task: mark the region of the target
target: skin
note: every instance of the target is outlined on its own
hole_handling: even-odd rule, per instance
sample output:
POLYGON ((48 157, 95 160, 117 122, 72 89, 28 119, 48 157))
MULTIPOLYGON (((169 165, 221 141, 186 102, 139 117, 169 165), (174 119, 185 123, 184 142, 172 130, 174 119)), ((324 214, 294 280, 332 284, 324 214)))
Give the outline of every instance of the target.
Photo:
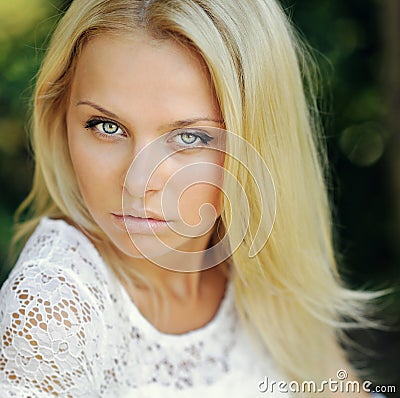
MULTIPOLYGON (((213 317, 218 308, 225 289, 225 278, 219 266, 200 272, 181 273, 160 267, 145 256, 154 255, 160 264, 167 254, 178 264, 182 259, 178 250, 188 252, 205 250, 209 243, 215 221, 220 213, 221 192, 219 188, 224 157, 222 152, 210 149, 198 138, 192 136, 199 126, 206 128, 214 144, 220 141, 215 132, 217 127, 223 127, 219 110, 207 70, 199 56, 172 40, 157 41, 143 34, 127 36, 98 35, 87 43, 78 60, 72 83, 66 118, 69 149, 75 174, 85 203, 93 218, 115 246, 127 267, 137 269, 151 282, 161 287, 166 295, 157 303, 162 317, 156 317, 152 312, 151 297, 146 288, 139 287, 133 291, 128 288, 128 293, 144 315, 160 330, 169 333, 180 333, 203 326, 213 317), (148 210, 168 221, 168 227, 150 232, 133 229, 128 232, 117 221, 123 206, 125 212, 148 210), (155 168, 153 159, 162 159, 165 154, 184 148, 185 150, 174 153, 155 168), (186 178, 189 188, 182 190, 182 181, 186 178), (174 176, 189 166, 188 172, 174 176), (200 162, 207 162, 209 166, 195 165, 200 162), (212 183, 198 183, 204 179, 212 183), (144 150, 144 156, 136 157, 144 150), (156 144, 148 145, 156 139, 156 144)), ((196 261, 202 261, 197 255, 196 261)))
MULTIPOLYGON (((145 287, 137 286, 134 291, 127 285, 126 290, 144 316, 159 330, 166 333, 178 334, 201 327, 211 320, 218 308, 224 293, 226 280, 220 265, 205 271, 188 273, 176 272, 158 266, 142 255, 157 252, 160 262, 165 254, 165 247, 161 242, 173 249, 188 251, 204 250, 208 244, 213 229, 201 228, 193 230, 202 221, 211 226, 220 213, 220 190, 209 184, 198 183, 183 191, 181 185, 182 179, 196 175, 201 182, 204 178, 219 185, 221 177, 215 170, 200 167, 170 182, 175 173, 189 165, 204 161, 219 166, 223 166, 223 157, 220 152, 202 148, 171 156, 154 169, 154 159, 161 159, 166 148, 172 148, 165 135, 176 128, 178 121, 193 119, 186 128, 205 127, 222 127, 220 112, 205 65, 197 55, 172 40, 155 41, 143 33, 132 37, 101 35, 91 40, 85 47, 78 60, 71 88, 71 93, 66 116, 69 149, 77 180, 86 205, 94 219, 114 244, 127 266, 139 270, 149 281, 162 288, 165 293, 162 298, 156 296, 159 317, 152 310, 152 296, 145 287), (113 214, 122 209, 122 197, 130 209, 149 209, 171 221, 171 229, 157 231, 153 234, 128 232, 116 226, 113 214), (103 130, 117 131, 116 137, 106 139, 98 133, 103 130), (176 232, 188 232, 197 232, 198 237, 182 237, 176 232), (210 204, 216 212, 200 212, 204 204, 210 204), (103 118, 102 123, 88 125, 88 121, 103 118), (132 165, 133 161, 143 149, 145 154, 132 165), (175 190, 181 190, 182 196, 177 198, 175 190), (174 200, 162 201, 163 195, 174 200), (148 147, 156 139, 158 144, 148 147), (104 121, 112 123, 104 126, 104 121)), ((347 369, 347 361, 341 357, 328 359, 334 375, 339 368, 347 369)), ((329 397, 350 396, 368 397, 367 393, 347 394, 326 392, 329 397)), ((176 263, 182 261, 178 253, 174 253, 176 263)), ((356 380, 351 374, 348 379, 356 380)))

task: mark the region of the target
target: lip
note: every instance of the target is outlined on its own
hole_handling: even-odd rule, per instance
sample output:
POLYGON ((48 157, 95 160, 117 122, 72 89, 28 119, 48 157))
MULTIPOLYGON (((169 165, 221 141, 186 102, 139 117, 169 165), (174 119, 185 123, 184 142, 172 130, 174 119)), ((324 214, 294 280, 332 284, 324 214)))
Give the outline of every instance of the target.
POLYGON ((125 214, 120 214, 112 213, 113 220, 115 225, 121 230, 125 232, 132 234, 154 234, 155 232, 159 232, 167 228, 168 228, 168 222, 165 220, 155 218, 147 217, 141 217, 125 214))
POLYGON ((145 219, 151 219, 161 221, 166 221, 163 217, 157 214, 157 213, 150 210, 140 210, 129 209, 125 210, 121 210, 117 212, 112 212, 112 214, 118 217, 126 217, 128 216, 136 218, 145 219))

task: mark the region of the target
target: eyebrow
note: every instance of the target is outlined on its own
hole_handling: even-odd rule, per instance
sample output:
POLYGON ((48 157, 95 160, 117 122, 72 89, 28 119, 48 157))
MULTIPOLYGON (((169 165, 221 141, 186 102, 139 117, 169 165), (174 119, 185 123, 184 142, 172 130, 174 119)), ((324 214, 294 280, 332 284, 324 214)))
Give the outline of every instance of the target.
POLYGON ((76 104, 76 106, 83 105, 87 105, 110 117, 114 118, 118 118, 118 116, 112 112, 90 101, 78 101, 76 104))
MULTIPOLYGON (((171 130, 187 126, 203 121, 209 121, 214 122, 220 124, 224 124, 223 120, 211 118, 206 116, 196 117, 180 120, 175 121, 169 124, 162 126, 160 126, 159 130, 171 130)), ((118 115, 93 102, 84 100, 86 101, 78 101, 75 106, 81 105, 85 105, 89 106, 110 117, 115 119, 119 119, 118 115)))

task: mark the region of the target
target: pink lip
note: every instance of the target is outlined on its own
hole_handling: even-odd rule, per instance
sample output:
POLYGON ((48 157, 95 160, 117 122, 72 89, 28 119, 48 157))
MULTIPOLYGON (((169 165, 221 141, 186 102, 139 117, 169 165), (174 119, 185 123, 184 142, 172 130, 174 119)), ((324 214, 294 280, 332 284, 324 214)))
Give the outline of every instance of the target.
POLYGON ((157 219, 151 218, 145 218, 137 217, 129 215, 124 215, 116 214, 112 213, 113 219, 115 224, 120 230, 127 231, 132 234, 152 234, 160 231, 168 227, 168 222, 164 220, 157 219))
POLYGON ((126 210, 121 210, 117 212, 112 212, 113 215, 118 216, 130 216, 135 218, 148 219, 152 219, 162 221, 167 221, 161 216, 160 216, 156 213, 150 210, 142 210, 140 211, 132 209, 128 209, 126 210))

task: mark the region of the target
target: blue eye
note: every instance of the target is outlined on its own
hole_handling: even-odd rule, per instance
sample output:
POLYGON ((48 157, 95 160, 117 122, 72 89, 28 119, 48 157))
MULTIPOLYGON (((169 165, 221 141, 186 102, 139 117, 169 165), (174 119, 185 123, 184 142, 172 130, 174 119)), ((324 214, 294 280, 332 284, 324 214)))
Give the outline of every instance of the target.
POLYGON ((195 143, 199 138, 199 137, 194 134, 188 133, 183 133, 179 135, 183 143, 190 145, 195 143))
POLYGON ((103 138, 108 139, 124 135, 124 132, 118 123, 110 120, 106 120, 98 118, 94 118, 86 122, 85 127, 86 129, 90 129, 94 131, 98 135, 103 138))
POLYGON ((110 122, 106 122, 101 124, 102 128, 103 131, 108 134, 114 134, 118 131, 119 127, 115 124, 110 122))
POLYGON ((208 145, 209 142, 214 139, 214 138, 209 135, 205 132, 200 130, 191 129, 187 130, 178 130, 174 132, 180 131, 179 133, 174 135, 169 141, 172 141, 178 145, 182 147, 189 148, 196 148, 200 146, 208 145))

